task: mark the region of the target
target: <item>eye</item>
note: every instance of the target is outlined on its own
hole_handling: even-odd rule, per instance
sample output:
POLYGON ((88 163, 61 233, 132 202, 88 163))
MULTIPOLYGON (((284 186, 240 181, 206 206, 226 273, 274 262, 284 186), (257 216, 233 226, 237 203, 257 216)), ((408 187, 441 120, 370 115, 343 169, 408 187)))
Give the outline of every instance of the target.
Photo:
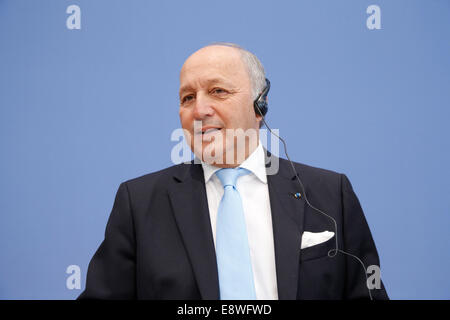
POLYGON ((194 95, 190 94, 191 95, 187 95, 182 98, 181 101, 182 104, 190 101, 194 98, 194 95))
POLYGON ((221 88, 215 88, 210 91, 214 94, 223 95, 229 92, 227 92, 227 91, 221 88))

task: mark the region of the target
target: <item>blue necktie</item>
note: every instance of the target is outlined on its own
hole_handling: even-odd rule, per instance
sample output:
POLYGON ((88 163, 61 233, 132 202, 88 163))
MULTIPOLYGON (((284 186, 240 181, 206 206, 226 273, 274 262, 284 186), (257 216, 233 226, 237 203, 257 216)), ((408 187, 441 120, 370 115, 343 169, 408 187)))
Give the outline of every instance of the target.
POLYGON ((256 299, 255 289, 245 220, 241 197, 236 188, 236 182, 238 177, 251 172, 243 168, 227 168, 218 170, 216 173, 224 188, 224 194, 220 203, 218 212, 216 230, 216 253, 219 279, 220 295, 220 300, 227 300, 256 299))

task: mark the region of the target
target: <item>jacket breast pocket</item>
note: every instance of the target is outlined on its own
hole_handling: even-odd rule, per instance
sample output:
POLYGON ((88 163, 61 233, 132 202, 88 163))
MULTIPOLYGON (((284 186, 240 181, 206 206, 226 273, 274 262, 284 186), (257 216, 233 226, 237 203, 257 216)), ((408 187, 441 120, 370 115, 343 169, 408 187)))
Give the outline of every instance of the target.
POLYGON ((336 249, 336 240, 334 235, 333 237, 326 241, 322 243, 309 247, 300 250, 300 260, 301 262, 327 257, 329 252, 330 252, 331 256, 335 254, 334 249, 336 249), (331 253, 330 250, 334 250, 331 253))

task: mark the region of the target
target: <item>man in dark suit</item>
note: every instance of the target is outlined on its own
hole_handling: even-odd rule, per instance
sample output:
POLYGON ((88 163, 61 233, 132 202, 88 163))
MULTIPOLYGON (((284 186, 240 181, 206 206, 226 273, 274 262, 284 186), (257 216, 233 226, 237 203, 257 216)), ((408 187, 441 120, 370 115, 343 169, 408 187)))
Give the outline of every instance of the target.
MULTIPOLYGON (((258 133, 265 112, 263 103, 259 111, 253 101, 267 100, 261 94, 267 86, 262 65, 253 54, 233 44, 216 44, 202 48, 187 59, 180 73, 180 119, 188 142, 197 157, 189 164, 181 164, 125 182, 120 185, 106 229, 105 238, 89 264, 86 288, 79 298, 124 299, 344 299, 369 298, 365 267, 372 265, 379 266, 378 254, 362 209, 349 181, 345 175, 278 158, 262 148, 258 133), (234 173, 240 171, 233 183, 224 182, 222 172, 234 173), (234 213, 238 218, 224 229, 225 217, 234 213), (256 142, 248 133, 248 129, 256 134, 256 142), (235 242, 238 232, 241 243, 235 242), (235 143, 243 137, 244 144, 235 143), (268 174, 275 164, 277 170, 268 174), (234 135, 224 134, 231 129, 234 135)), ((385 289, 381 281, 381 288, 369 291, 374 299, 388 299, 385 289)))

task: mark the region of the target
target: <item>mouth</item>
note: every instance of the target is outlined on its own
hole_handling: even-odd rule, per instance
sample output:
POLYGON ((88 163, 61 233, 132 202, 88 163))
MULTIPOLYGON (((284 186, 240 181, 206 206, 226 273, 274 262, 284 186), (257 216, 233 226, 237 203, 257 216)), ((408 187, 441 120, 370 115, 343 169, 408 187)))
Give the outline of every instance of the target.
POLYGON ((201 129, 203 130, 197 132, 196 134, 202 134, 200 135, 205 136, 221 130, 223 128, 215 127, 205 127, 201 129))

